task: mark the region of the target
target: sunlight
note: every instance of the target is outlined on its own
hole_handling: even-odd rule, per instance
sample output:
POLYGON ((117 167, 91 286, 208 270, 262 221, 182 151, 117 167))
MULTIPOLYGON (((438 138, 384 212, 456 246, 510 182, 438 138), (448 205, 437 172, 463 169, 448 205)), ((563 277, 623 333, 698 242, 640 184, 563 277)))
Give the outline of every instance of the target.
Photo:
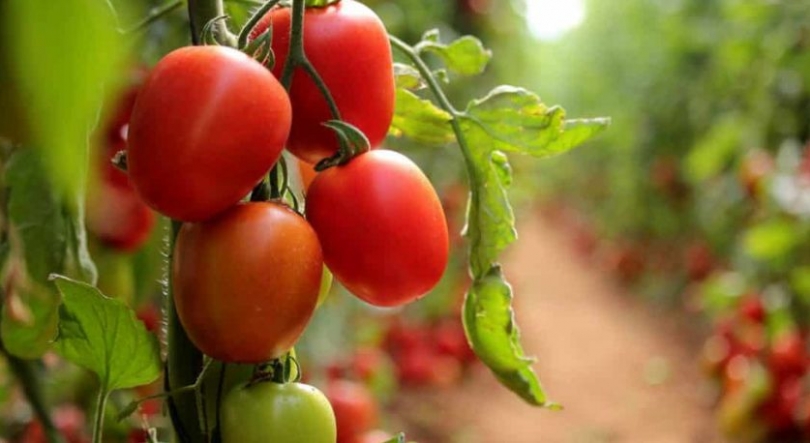
POLYGON ((525 18, 530 31, 535 38, 542 40, 554 40, 560 37, 566 32, 580 25, 584 19, 585 15, 585 6, 583 0, 524 0, 526 5, 525 14, 525 18))

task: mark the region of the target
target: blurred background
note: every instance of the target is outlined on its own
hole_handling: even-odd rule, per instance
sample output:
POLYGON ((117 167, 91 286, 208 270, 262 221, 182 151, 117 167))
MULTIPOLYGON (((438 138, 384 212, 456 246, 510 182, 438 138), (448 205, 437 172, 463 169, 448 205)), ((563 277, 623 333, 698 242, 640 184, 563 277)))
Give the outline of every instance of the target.
MULTIPOLYGON (((516 175, 512 189, 520 235, 503 266, 514 287, 517 318, 527 352, 538 359, 535 367, 550 397, 566 408, 558 412, 533 409, 500 386, 466 346, 458 311, 467 284, 463 240, 456 234, 453 260, 440 287, 422 301, 397 311, 371 309, 335 287, 304 336, 298 352, 313 384, 344 383, 350 416, 363 425, 367 443, 379 443, 388 435, 404 429, 410 439, 425 443, 644 442, 810 442, 810 390, 808 340, 810 321, 810 82, 810 1, 774 0, 367 0, 395 35, 414 43, 426 29, 439 28, 444 39, 475 33, 495 54, 483 76, 452 81, 447 87, 458 108, 499 84, 520 85, 538 93, 546 104, 561 104, 572 117, 611 116, 612 127, 592 142, 565 155, 541 161, 519 157, 511 159, 516 175)), ((92 255, 98 266, 102 290, 131 302, 145 323, 160 335, 162 239, 167 223, 132 201, 125 182, 105 161, 123 145, 133 85, 164 53, 189 42, 185 11, 181 8, 122 44, 127 47, 119 92, 109 94, 90 151, 100 167, 87 210, 92 255), (111 213, 134 221, 137 237, 110 232, 111 213)), ((463 227, 466 186, 456 148, 422 147, 391 138, 390 145, 411 155, 430 176, 441 195, 453 234, 463 227)), ((56 406, 56 422, 83 441, 87 406, 92 400, 92 381, 83 371, 46 359, 44 365, 60 369, 47 383, 48 400, 56 406)), ((0 366, 0 435, 11 441, 44 441, 7 366, 0 366)), ((167 425, 158 404, 123 422, 109 424, 111 441, 138 441, 143 419, 158 427, 167 425)), ((121 23, 135 23, 154 2, 114 1, 121 23)), ((232 21, 241 24, 253 2, 235 0, 226 3, 232 21)), ((158 389, 159 385, 113 400, 115 406, 158 389)), ((66 79, 46 80, 69 87, 66 79)))

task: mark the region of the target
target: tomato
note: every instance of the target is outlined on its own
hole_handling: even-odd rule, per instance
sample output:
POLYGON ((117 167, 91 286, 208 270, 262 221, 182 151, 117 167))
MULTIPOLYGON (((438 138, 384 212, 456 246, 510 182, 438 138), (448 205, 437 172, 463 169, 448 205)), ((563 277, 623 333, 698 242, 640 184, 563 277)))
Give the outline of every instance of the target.
POLYGON ((800 377, 806 374, 808 369, 808 364, 810 361, 803 336, 797 331, 792 331, 777 338, 771 350, 768 362, 771 370, 777 379, 784 379, 792 377, 800 377))
POLYGON ((429 181, 414 163, 402 154, 387 150, 373 150, 358 156, 345 165, 331 168, 319 173, 313 181, 307 197, 307 215, 323 246, 325 261, 337 280, 355 295, 371 304, 379 306, 397 306, 411 301, 425 294, 437 284, 447 266, 449 245, 447 225, 440 201, 429 181))
MULTIPOLYGON (((329 89, 343 120, 359 128, 369 140, 372 147, 378 147, 385 138, 393 117, 395 97, 395 88, 391 50, 386 29, 374 12, 362 4, 353 0, 345 0, 324 8, 308 8, 304 20, 304 49, 307 57, 329 89)), ((338 147, 336 133, 321 124, 333 118, 326 102, 318 88, 303 70, 298 69, 294 75, 290 91, 293 113, 293 122, 287 149, 300 158, 313 164, 335 153, 338 147)), ((273 71, 279 79, 289 52, 291 8, 276 8, 269 12, 251 33, 256 38, 272 24, 272 48, 276 58, 273 71)))
POLYGON ((156 210, 172 218, 184 221, 200 221, 208 219, 231 206, 247 195, 278 159, 289 132, 291 117, 290 103, 285 91, 274 77, 259 63, 237 50, 225 47, 204 46, 180 48, 167 55, 155 66, 138 94, 128 130, 128 169, 131 180, 144 201, 156 210))
POLYGON ((206 354, 222 362, 259 363, 278 357, 294 345, 311 317, 317 302, 323 267, 322 251, 315 233, 305 219, 283 204, 271 202, 257 202, 237 205, 214 219, 205 222, 184 224, 178 233, 172 267, 172 283, 174 299, 179 318, 193 343, 206 354))
POLYGON ((308 191, 309 187, 317 174, 312 164, 299 160, 297 162, 299 175, 304 193, 308 191))
POLYGON ((151 210, 140 198, 133 188, 126 173, 114 166, 111 161, 115 154, 126 147, 127 127, 138 89, 134 86, 121 96, 112 116, 104 123, 101 133, 97 135, 97 144, 93 150, 93 164, 97 179, 88 186, 85 211, 87 228, 107 246, 119 251, 128 252, 136 250, 147 241, 155 224, 155 215, 151 210))
POLYGON ((376 426, 378 421, 378 407, 372 393, 362 384, 346 380, 331 381, 326 391, 326 395, 334 411, 337 427, 337 438, 336 443, 353 443, 364 433, 376 426))
POLYGON ((269 382, 263 382, 253 385, 241 385, 231 390, 222 403, 221 416, 222 443, 266 443, 270 442, 297 443, 336 443, 336 431, 335 416, 327 398, 314 387, 299 383, 280 384, 269 382))

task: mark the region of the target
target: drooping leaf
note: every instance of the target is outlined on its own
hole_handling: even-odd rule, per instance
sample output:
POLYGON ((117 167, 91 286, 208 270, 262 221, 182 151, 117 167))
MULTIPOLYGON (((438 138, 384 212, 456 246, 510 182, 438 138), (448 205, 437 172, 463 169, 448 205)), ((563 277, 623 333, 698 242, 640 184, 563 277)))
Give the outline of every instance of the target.
POLYGON ((97 374, 105 391, 139 386, 152 382, 160 376, 161 370, 160 350, 156 337, 148 332, 132 310, 120 301, 106 297, 94 287, 62 276, 52 276, 56 285, 63 297, 63 302, 59 310, 59 327, 55 347, 64 358, 97 374))
POLYGON ((114 79, 129 47, 116 29, 116 20, 106 2, 97 0, 54 1, 48 0, 8 0, 3 3, 0 18, 0 36, 8 49, 11 71, 11 80, 25 103, 25 119, 31 131, 31 141, 43 154, 43 159, 54 186, 67 195, 79 195, 87 162, 87 134, 95 124, 105 85, 114 79))
POLYGON ((396 137, 405 136, 417 142, 430 145, 439 145, 448 143, 453 140, 453 133, 450 124, 452 118, 450 114, 440 109, 428 100, 422 99, 410 91, 398 88, 396 94, 396 105, 395 114, 389 132, 396 137))
POLYGON ((492 52, 484 47, 480 40, 472 36, 464 36, 446 45, 438 42, 438 32, 431 34, 430 39, 424 40, 419 44, 418 48, 423 51, 432 53, 438 56, 449 70, 458 74, 470 76, 479 74, 483 72, 492 56, 492 52))
POLYGON ((464 326, 472 346, 476 353, 502 383, 530 404, 548 407, 559 407, 549 403, 537 377, 532 368, 533 359, 526 357, 520 342, 520 333, 514 319, 514 313, 511 306, 513 296, 511 287, 503 278, 500 267, 494 266, 483 276, 475 280, 465 300, 463 315, 464 326))
POLYGON ((500 86, 481 99, 472 101, 468 106, 466 115, 461 122, 466 132, 476 126, 487 135, 493 149, 530 155, 540 158, 563 153, 579 145, 605 129, 609 124, 609 119, 599 118, 566 121, 565 112, 561 107, 547 107, 536 94, 522 88, 507 86, 500 86))
POLYGON ((55 335, 58 317, 59 296, 48 283, 48 275, 52 272, 62 270, 65 262, 67 222, 62 211, 62 202, 51 188, 50 182, 37 152, 28 148, 16 152, 5 167, 4 181, 8 191, 7 212, 9 227, 9 242, 2 276, 5 298, 0 326, 0 336, 9 352, 19 357, 31 359, 41 356, 49 347, 55 335))

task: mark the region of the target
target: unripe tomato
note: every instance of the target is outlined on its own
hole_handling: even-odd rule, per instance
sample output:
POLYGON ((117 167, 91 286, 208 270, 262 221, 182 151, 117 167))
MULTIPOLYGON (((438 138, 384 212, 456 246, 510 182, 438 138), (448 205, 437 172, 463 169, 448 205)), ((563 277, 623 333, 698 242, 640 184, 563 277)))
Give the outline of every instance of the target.
POLYGON ((133 184, 146 203, 166 216, 183 221, 200 221, 208 219, 236 203, 245 196, 278 159, 289 132, 291 117, 291 109, 287 94, 275 78, 258 62, 237 50, 225 47, 200 46, 180 48, 165 56, 154 68, 145 82, 136 100, 129 128, 128 153, 128 171, 133 184))
MULTIPOLYGON (((378 147, 385 138, 393 117, 395 97, 395 88, 391 50, 386 29, 377 15, 366 6, 353 0, 343 0, 338 3, 322 8, 308 8, 305 13, 303 38, 306 55, 330 91, 343 120, 359 128, 369 140, 372 147, 378 147)), ((294 75, 290 91, 293 113, 292 127, 287 149, 300 158, 313 164, 335 153, 338 147, 338 140, 335 133, 321 124, 333 118, 326 101, 315 83, 299 68, 294 75)), ((254 39, 272 25, 272 48, 276 57, 273 72, 279 79, 287 59, 290 40, 291 8, 275 8, 253 30, 254 39)))
POLYGON ((335 417, 329 402, 325 396, 314 387, 299 383, 280 384, 269 382, 263 382, 253 385, 241 385, 230 391, 223 401, 221 408, 221 431, 223 443, 335 443, 336 439, 335 417))
POLYGON ((373 396, 366 386, 359 383, 346 380, 331 381, 326 391, 327 397, 332 406, 335 415, 337 427, 337 438, 336 443, 353 443, 364 433, 376 426, 378 421, 378 407, 373 396))
POLYGON ((307 198, 307 215, 322 244, 325 261, 337 280, 356 296, 375 306, 397 306, 411 301, 425 294, 437 284, 447 266, 449 245, 447 226, 439 198, 428 180, 417 166, 404 155, 388 150, 375 150, 359 155, 343 166, 330 168, 318 174, 312 183, 307 198))
POLYGON ((172 266, 172 283, 174 299, 179 318, 193 343, 207 355, 224 362, 257 363, 276 358, 293 346, 311 317, 317 302, 323 267, 322 253, 316 234, 303 217, 284 205, 272 202, 258 202, 237 205, 214 219, 200 223, 184 224, 178 233, 172 266))

